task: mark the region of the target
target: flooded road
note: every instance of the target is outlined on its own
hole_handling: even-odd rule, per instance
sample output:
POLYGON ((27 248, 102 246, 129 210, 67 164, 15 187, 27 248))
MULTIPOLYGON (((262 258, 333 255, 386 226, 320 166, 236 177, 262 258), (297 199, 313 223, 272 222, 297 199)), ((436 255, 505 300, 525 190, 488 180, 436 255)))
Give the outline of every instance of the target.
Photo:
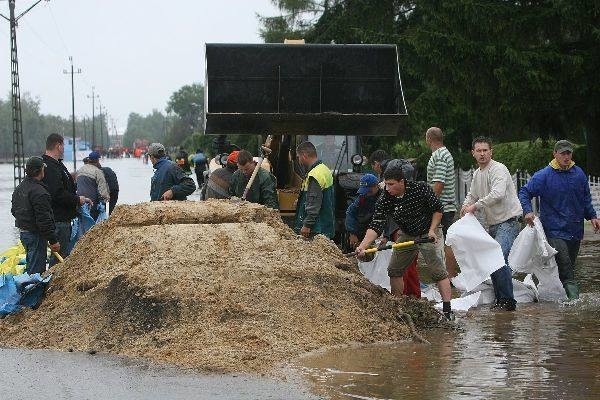
MULTIPOLYGON (((141 159, 131 158, 125 159, 102 159, 101 164, 109 167, 113 169, 117 175, 119 181, 120 189, 118 204, 135 204, 140 202, 149 201, 150 179, 153 173, 152 163, 144 164, 141 159)), ((0 228, 0 251, 12 246, 17 242, 19 234, 16 228, 14 228, 14 219, 10 211, 12 193, 14 189, 13 180, 13 168, 12 164, 0 164, 0 228)), ((194 193, 189 199, 198 199, 198 194, 194 193)), ((72 163, 65 164, 69 170, 72 170, 72 163)), ((84 164, 77 162, 78 168, 84 164)))
POLYGON ((563 304, 551 303, 520 304, 515 313, 493 311, 486 307, 481 307, 457 318, 458 332, 431 331, 425 336, 432 344, 403 343, 337 350, 303 359, 301 371, 311 381, 319 393, 332 399, 494 399, 599 399, 600 393, 600 241, 586 241, 582 246, 576 275, 581 283, 582 297, 577 301, 563 304))
MULTIPOLYGON (((600 399, 600 236, 588 232, 582 246, 577 268, 577 278, 581 284, 582 297, 579 301, 564 304, 548 303, 520 304, 516 313, 496 312, 484 307, 462 314, 457 320, 458 331, 430 331, 425 334, 432 344, 394 343, 331 351, 298 361, 294 368, 310 382, 317 395, 333 399, 511 399, 600 399)), ((52 398, 107 398, 111 397, 144 398, 315 398, 295 386, 280 386, 266 379, 235 380, 229 377, 214 377, 210 379, 180 371, 162 372, 144 367, 125 365, 98 357, 91 359, 85 355, 58 355, 37 351, 0 349, 0 369, 12 372, 7 376, 16 396, 23 389, 13 382, 36 382, 45 387, 54 385, 55 380, 48 377, 63 376, 60 384, 72 388, 67 392, 56 389, 52 398), (102 383, 107 383, 114 391, 104 393, 102 383), (60 374, 52 374, 56 369, 54 364, 59 365, 60 374), (117 380, 117 376, 126 376, 124 381, 117 380)), ((118 176, 121 188, 119 204, 148 201, 152 166, 136 159, 103 160, 102 164, 113 168, 118 176)), ((18 236, 10 210, 10 198, 13 190, 12 165, 0 165, 0 225, 0 250, 16 244, 18 236)), ((35 397, 34 391, 28 391, 24 397, 35 397)))

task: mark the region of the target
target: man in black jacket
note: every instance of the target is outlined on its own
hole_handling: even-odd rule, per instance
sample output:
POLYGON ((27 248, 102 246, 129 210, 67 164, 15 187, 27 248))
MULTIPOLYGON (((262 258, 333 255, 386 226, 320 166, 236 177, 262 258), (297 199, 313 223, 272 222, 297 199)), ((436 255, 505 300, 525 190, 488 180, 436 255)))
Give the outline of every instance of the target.
POLYGON ((44 176, 45 164, 41 157, 33 156, 26 162, 26 177, 17 187, 13 193, 11 212, 15 218, 15 226, 20 229, 20 239, 26 250, 27 274, 41 273, 46 270, 47 245, 53 251, 59 251, 61 247, 55 233, 55 224, 51 204, 51 197, 46 188, 45 184, 41 182, 44 176))
MULTIPOLYGON (((45 172, 42 182, 46 185, 47 189, 51 196, 52 200, 52 209, 54 216, 56 227, 56 235, 60 245, 60 253, 62 257, 67 257, 70 251, 69 246, 71 232, 71 221, 76 215, 77 211, 77 207, 85 203, 92 204, 91 200, 83 196, 76 195, 76 185, 74 180, 62 161, 64 153, 64 140, 61 135, 54 133, 48 136, 46 142, 46 149, 43 159, 46 165, 45 172)), ((51 266, 58 262, 55 257, 51 256, 49 264, 51 266)))
POLYGON ((112 214, 118 200, 119 189, 119 185, 117 176, 115 172, 109 167, 104 167, 100 165, 99 160, 92 160, 94 165, 100 168, 103 172, 108 185, 110 197, 109 207, 108 214, 112 214))

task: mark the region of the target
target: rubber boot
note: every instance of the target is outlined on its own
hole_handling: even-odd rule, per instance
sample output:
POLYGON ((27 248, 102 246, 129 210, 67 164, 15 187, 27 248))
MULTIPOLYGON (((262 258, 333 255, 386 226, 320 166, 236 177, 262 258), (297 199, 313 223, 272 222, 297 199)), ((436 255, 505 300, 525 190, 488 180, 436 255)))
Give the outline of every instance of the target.
POLYGON ((574 300, 579 299, 579 288, 576 282, 568 281, 563 284, 566 293, 569 300, 574 300))

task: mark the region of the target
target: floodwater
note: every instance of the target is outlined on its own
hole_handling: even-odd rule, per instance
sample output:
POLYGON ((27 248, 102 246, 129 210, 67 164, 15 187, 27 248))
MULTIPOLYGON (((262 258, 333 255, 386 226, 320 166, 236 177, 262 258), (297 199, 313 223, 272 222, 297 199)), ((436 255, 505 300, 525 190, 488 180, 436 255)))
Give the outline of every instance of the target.
MULTIPOLYGON (((144 164, 141 159, 133 158, 125 158, 123 159, 103 159, 101 162, 102 166, 107 166, 113 169, 117 175, 119 182, 120 190, 118 204, 134 204, 146 201, 149 201, 150 181, 153 172, 152 163, 144 164)), ((0 228, 0 252, 16 243, 19 235, 17 230, 14 226, 14 219, 10 211, 11 203, 11 196, 14 189, 13 178, 13 169, 12 164, 0 164, 0 228)), ((197 192, 187 198, 191 200, 200 198, 197 192)), ((72 170, 73 162, 65 164, 70 171, 72 170)), ((78 161, 77 164, 78 168, 82 167, 82 162, 78 161)))
MULTIPOLYGON (((425 333, 432 345, 412 343, 393 343, 333 350, 296 361, 293 368, 310 383, 317 396, 334 399, 364 399, 368 400, 401 399, 595 399, 600 397, 600 236, 587 231, 578 260, 577 277, 581 284, 582 299, 568 304, 544 303, 521 304, 515 313, 498 312, 482 307, 457 317, 457 331, 431 331, 425 333)), ((35 397, 35 391, 23 391, 23 385, 50 388, 50 398, 230 398, 246 399, 279 398, 316 398, 301 387, 262 378, 200 375, 174 369, 160 369, 103 357, 29 350, 0 349, 0 370, 12 371, 4 381, 11 383, 10 398, 35 397)), ((117 173, 121 188, 119 204, 148 201, 152 167, 138 159, 102 160, 117 173)), ((12 165, 0 165, 0 225, 0 251, 15 244, 18 236, 10 210, 10 199, 13 188, 12 165)))
POLYGON ((457 317, 458 332, 432 331, 425 335, 432 344, 401 343, 336 350, 302 359, 300 371, 312 382, 318 393, 332 399, 360 399, 371 400, 396 399, 600 399, 600 240, 583 242, 577 268, 577 276, 581 283, 582 296, 578 301, 567 303, 538 303, 520 304, 514 313, 493 311, 483 306, 457 317))

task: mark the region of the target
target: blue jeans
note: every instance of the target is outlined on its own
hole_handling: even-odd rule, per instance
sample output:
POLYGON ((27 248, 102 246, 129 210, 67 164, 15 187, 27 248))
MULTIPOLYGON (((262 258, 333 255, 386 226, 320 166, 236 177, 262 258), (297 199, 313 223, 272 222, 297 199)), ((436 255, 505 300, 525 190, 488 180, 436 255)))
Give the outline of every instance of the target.
POLYGON ((47 247, 47 241, 42 238, 39 234, 27 231, 21 231, 20 236, 21 242, 26 250, 26 258, 27 266, 25 271, 29 274, 40 273, 44 272, 46 269, 47 247))
MULTIPOLYGON (((70 251, 69 250, 71 235, 71 221, 67 222, 55 222, 55 233, 60 244, 60 249, 59 254, 64 258, 68 256, 70 251)), ((49 267, 55 265, 59 261, 51 254, 49 261, 49 267)))
POLYGON ((508 256, 513 243, 520 231, 520 225, 517 220, 513 219, 489 227, 489 234, 500 244, 505 261, 505 265, 493 273, 491 275, 495 296, 497 301, 501 300, 514 299, 511 268, 508 265, 508 256))

